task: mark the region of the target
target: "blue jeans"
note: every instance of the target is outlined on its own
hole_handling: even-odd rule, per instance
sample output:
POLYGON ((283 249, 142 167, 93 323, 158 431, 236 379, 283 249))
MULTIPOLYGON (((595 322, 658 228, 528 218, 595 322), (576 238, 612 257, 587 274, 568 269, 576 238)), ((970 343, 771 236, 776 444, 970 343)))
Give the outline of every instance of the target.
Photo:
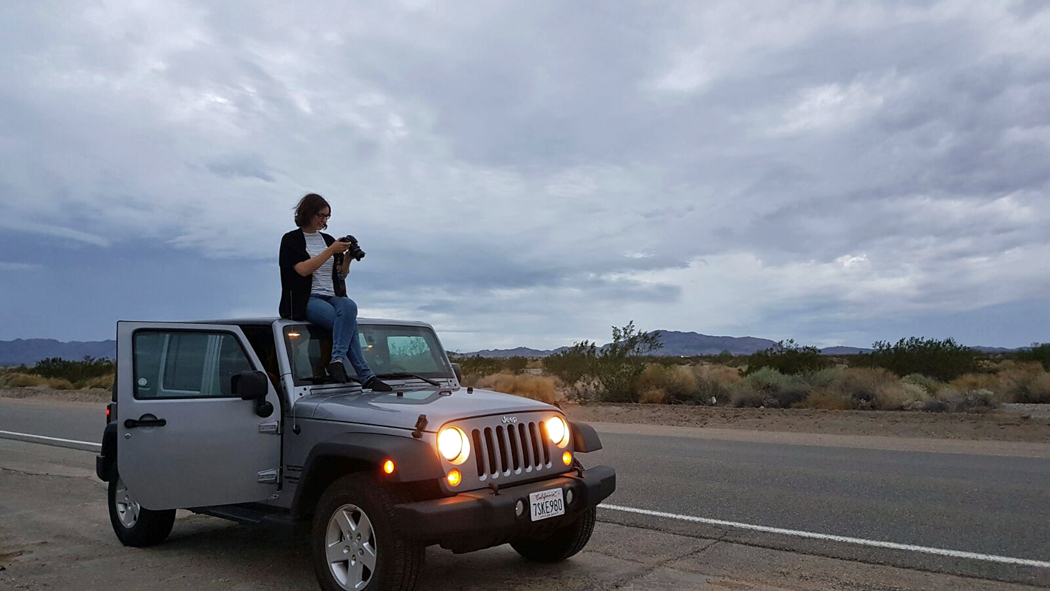
POLYGON ((365 361, 359 340, 357 319, 358 309, 354 301, 346 297, 334 297, 311 294, 307 304, 306 317, 309 322, 328 328, 332 333, 332 360, 341 359, 350 363, 361 381, 366 382, 375 375, 365 361))

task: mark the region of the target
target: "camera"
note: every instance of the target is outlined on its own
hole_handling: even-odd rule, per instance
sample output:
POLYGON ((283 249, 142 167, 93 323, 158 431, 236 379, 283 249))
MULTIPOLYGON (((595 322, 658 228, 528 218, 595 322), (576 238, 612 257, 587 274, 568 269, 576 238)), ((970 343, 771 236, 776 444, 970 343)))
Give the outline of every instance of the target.
POLYGON ((345 252, 354 259, 359 261, 364 258, 366 254, 360 247, 357 239, 351 235, 347 235, 339 239, 340 242, 350 243, 350 248, 345 252))

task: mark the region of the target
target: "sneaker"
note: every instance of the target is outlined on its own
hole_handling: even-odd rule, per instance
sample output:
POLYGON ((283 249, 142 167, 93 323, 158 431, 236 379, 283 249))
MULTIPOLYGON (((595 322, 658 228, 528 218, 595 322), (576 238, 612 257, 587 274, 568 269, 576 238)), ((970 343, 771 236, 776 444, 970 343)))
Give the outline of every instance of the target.
POLYGON ((393 391, 392 387, 374 376, 373 376, 363 383, 362 387, 378 392, 388 392, 393 391))
POLYGON ((350 381, 344 367, 342 362, 333 362, 327 365, 327 373, 340 383, 347 383, 350 381))

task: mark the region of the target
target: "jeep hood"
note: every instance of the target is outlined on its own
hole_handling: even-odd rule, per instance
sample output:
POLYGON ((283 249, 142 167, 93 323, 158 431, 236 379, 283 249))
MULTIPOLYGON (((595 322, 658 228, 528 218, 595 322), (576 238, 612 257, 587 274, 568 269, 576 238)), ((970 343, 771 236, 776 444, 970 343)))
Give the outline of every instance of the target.
POLYGON ((464 387, 454 391, 434 389, 407 391, 401 397, 394 393, 363 393, 359 390, 337 394, 317 394, 301 398, 296 404, 296 413, 300 416, 322 420, 361 423, 413 430, 420 414, 426 414, 428 421, 425 431, 436 431, 445 423, 450 421, 492 415, 502 415, 537 411, 560 412, 555 406, 526 398, 497 392, 475 389, 469 395, 464 387))

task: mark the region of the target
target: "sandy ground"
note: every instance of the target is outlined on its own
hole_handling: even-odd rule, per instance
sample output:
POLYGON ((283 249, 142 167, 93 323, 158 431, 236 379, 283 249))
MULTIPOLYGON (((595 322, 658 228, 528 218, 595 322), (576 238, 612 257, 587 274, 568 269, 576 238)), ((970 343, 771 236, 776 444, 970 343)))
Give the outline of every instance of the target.
MULTIPOLYGON (((571 419, 588 422, 667 426, 773 432, 964 440, 1050 443, 1050 405, 1010 405, 991 413, 941 413, 874 411, 834 411, 807 409, 766 409, 665 405, 595 404, 563 404, 563 409, 571 419)), ((0 397, 79 402, 104 404, 110 400, 111 393, 106 390, 52 390, 44 388, 0 389, 0 397)))

